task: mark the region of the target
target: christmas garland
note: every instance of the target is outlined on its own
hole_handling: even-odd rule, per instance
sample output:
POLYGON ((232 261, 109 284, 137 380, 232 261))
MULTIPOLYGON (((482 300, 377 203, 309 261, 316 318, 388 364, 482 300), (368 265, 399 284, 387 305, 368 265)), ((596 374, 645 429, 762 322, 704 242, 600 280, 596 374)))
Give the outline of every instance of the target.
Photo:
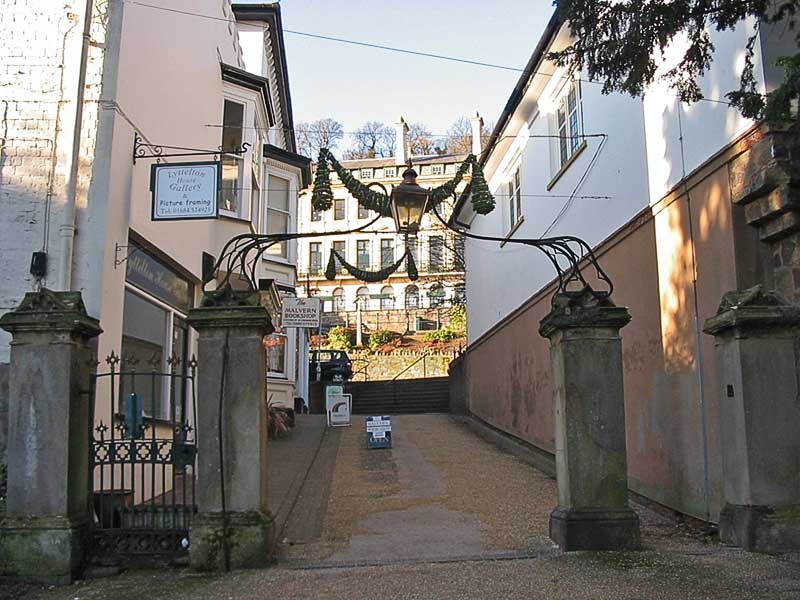
POLYGON ((407 269, 408 275, 411 280, 418 280, 418 271, 412 255, 408 250, 394 264, 389 265, 378 271, 367 271, 359 268, 347 262, 336 250, 332 250, 326 267, 325 276, 327 280, 335 280, 337 273, 337 266, 336 259, 345 268, 350 275, 361 281, 372 283, 380 282, 384 280, 399 269, 405 259, 407 262, 407 269))
MULTIPOLYGON (((392 216, 389 196, 372 189, 358 180, 334 158, 328 149, 322 148, 319 154, 312 196, 312 207, 318 211, 324 211, 331 208, 333 201, 333 195, 330 182, 330 165, 335 170, 343 184, 358 201, 361 206, 386 217, 392 216)), ((475 213, 485 215, 492 211, 496 205, 484 176, 482 169, 475 155, 471 153, 459 167, 453 179, 431 190, 429 195, 428 210, 432 210, 444 200, 451 197, 467 172, 471 169, 472 173, 471 188, 471 202, 475 213)))

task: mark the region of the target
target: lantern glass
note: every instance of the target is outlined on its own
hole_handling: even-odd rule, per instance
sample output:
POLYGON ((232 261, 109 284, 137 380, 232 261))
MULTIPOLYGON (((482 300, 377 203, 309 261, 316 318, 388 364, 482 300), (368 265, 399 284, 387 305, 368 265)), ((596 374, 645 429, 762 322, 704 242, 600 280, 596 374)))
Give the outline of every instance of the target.
POLYGON ((398 233, 417 233, 426 210, 428 201, 429 191, 416 183, 417 172, 410 168, 403 173, 403 182, 392 191, 391 198, 391 208, 398 233))

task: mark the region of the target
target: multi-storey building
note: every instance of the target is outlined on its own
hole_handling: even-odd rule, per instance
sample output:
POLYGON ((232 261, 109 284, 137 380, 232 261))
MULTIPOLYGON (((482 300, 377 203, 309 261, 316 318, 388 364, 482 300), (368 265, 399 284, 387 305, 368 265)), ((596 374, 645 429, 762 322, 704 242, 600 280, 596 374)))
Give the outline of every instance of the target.
MULTIPOLYGON (((293 231, 296 226, 297 191, 307 185, 311 162, 295 153, 291 102, 279 5, 237 4, 208 0, 180 5, 163 1, 142 5, 96 2, 90 15, 41 2, 29 6, 5 0, 0 1, 0 30, 10 32, 4 39, 5 55, 14 56, 14 68, 0 76, 0 106, 5 107, 0 162, 0 253, 5 259, 0 267, 0 314, 16 307, 26 292, 38 288, 79 291, 90 315, 99 319, 104 332, 98 340, 101 358, 113 351, 125 358, 143 357, 165 371, 169 357, 176 356, 184 367, 195 350, 197 335, 186 322, 188 311, 202 300, 202 252, 218 256, 228 239, 240 233, 293 231), (146 155, 164 149, 159 161, 168 164, 219 160, 222 174, 218 219, 154 221, 151 215, 151 166, 156 156, 132 156, 135 145, 146 155), (232 149, 248 143, 248 152, 214 155, 218 148, 232 149), (185 149, 207 150, 207 156, 173 157, 167 155, 192 152, 185 149), (29 273, 32 253, 37 253, 41 271, 29 273), (37 21, 36 35, 16 24, 37 21), (91 38, 80 36, 84 21, 91 38), (86 65, 80 62, 82 43, 86 65)), ((296 245, 292 242, 274 246, 259 264, 258 277, 264 279, 276 327, 268 350, 268 380, 274 403, 291 405, 295 396, 305 396, 305 333, 279 328, 280 295, 294 293, 296 245)), ((167 388, 157 391, 156 416, 168 414, 173 401, 167 388)), ((8 367, 10 334, 0 330, 0 375, 8 367)))
MULTIPOLYGON (((392 218, 383 218, 362 232, 303 239, 299 245, 298 268, 298 292, 321 297, 325 324, 354 323, 352 313, 361 312, 366 328, 385 328, 404 331, 437 327, 446 308, 464 301, 464 280, 463 239, 446 230, 433 214, 425 214, 418 236, 407 239, 395 233, 392 218), (420 276, 416 281, 409 278, 406 264, 380 283, 366 283, 355 278, 337 261, 336 279, 328 280, 324 273, 333 250, 349 263, 363 270, 376 271, 393 264, 403 256, 410 248, 420 276)), ((378 184, 389 193, 399 184, 409 158, 418 174, 418 184, 432 189, 451 179, 468 154, 446 154, 426 156, 410 156, 407 125, 401 117, 396 125, 397 140, 395 157, 340 161, 342 165, 366 185, 378 184)), ((332 209, 320 213, 312 208, 310 187, 301 193, 298 206, 300 232, 318 232, 349 231, 366 225, 376 217, 375 213, 362 207, 332 171, 331 181, 334 198, 332 209)), ((480 117, 473 117, 473 153, 480 153, 480 117)), ((441 210, 446 218, 452 208, 452 203, 441 210)), ((466 176, 457 191, 462 191, 470 179, 466 176)))

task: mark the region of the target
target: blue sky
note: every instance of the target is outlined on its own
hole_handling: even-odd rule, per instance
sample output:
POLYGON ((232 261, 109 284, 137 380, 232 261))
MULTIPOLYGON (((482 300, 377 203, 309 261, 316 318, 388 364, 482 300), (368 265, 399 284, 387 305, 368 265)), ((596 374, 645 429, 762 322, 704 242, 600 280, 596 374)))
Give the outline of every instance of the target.
MULTIPOLYGON (((426 123, 433 133, 442 133, 460 116, 479 110, 486 120, 496 120, 516 83, 519 73, 319 40, 286 33, 285 39, 295 123, 330 116, 343 123, 345 131, 352 131, 366 120, 377 120, 392 124, 401 113, 407 121, 426 123)), ((530 56, 553 10, 550 0, 407 0, 400 2, 381 0, 281 0, 284 29, 294 30, 522 68, 530 56)))

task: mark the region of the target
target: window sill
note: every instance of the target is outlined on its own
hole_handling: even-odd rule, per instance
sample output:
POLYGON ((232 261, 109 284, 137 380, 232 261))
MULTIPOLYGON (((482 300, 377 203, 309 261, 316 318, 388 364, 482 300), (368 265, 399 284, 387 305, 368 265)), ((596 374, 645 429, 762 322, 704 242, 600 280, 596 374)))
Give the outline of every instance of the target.
POLYGON ((555 186, 558 181, 586 148, 588 143, 584 140, 559 170, 555 174, 547 185, 545 190, 550 191, 555 186))
POLYGON ((232 214, 228 214, 221 212, 219 214, 219 218, 238 223, 245 224, 251 228, 255 233, 255 228, 251 220, 236 216, 232 214))
POLYGON ((524 222, 524 216, 521 216, 516 223, 506 235, 504 241, 499 244, 501 248, 505 246, 509 240, 520 227, 524 222))

